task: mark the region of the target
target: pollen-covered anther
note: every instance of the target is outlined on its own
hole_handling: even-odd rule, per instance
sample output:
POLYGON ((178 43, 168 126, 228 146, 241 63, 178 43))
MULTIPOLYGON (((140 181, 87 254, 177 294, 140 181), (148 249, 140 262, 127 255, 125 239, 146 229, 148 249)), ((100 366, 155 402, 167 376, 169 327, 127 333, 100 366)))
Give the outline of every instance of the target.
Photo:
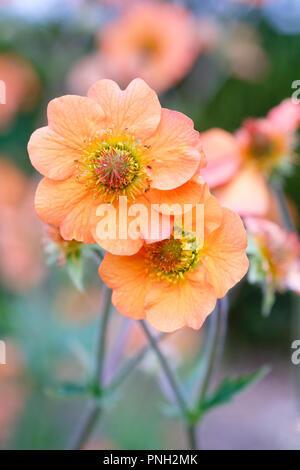
POLYGON ((192 271, 197 265, 199 258, 199 250, 187 244, 187 239, 184 235, 180 240, 176 238, 172 235, 170 239, 165 240, 148 245, 146 249, 146 269, 150 274, 153 279, 157 278, 166 280, 170 282, 175 283, 184 278, 187 272, 192 271))
POLYGON ((115 190, 117 191, 126 187, 133 181, 139 169, 138 164, 132 156, 129 151, 123 150, 117 150, 113 147, 108 149, 102 149, 99 153, 98 157, 95 161, 95 173, 99 182, 106 186, 108 190, 115 190))
POLYGON ((142 194, 149 185, 149 177, 146 171, 143 159, 143 151, 139 143, 134 137, 124 134, 115 136, 111 130, 103 136, 96 139, 87 146, 83 151, 83 159, 78 165, 78 181, 86 185, 86 187, 94 192, 95 197, 102 195, 108 202, 112 202, 116 197, 122 195, 127 196, 131 199, 135 199, 138 195, 142 194))

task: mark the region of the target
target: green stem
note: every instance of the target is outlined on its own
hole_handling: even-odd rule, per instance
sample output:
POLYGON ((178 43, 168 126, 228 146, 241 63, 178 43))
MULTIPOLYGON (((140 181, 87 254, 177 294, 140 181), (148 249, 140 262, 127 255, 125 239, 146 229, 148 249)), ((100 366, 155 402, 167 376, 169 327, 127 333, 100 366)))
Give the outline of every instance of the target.
POLYGON ((206 371, 204 377, 201 387, 199 400, 197 409, 201 410, 202 405, 206 398, 207 394, 211 381, 213 373, 215 370, 218 361, 223 351, 225 341, 227 320, 228 306, 228 301, 226 297, 218 300, 217 307, 217 312, 211 316, 212 323, 211 332, 212 339, 211 340, 211 347, 208 356, 206 371))
POLYGON ((282 186, 281 182, 277 181, 273 181, 271 185, 278 204, 281 216, 283 227, 288 231, 297 232, 295 225, 290 214, 290 213, 285 196, 282 186))
MULTIPOLYGON (((210 336, 211 346, 208 355, 205 374, 200 389, 198 403, 196 409, 200 411, 200 415, 198 419, 198 424, 202 417, 201 415, 201 410, 207 396, 212 377, 217 365, 220 360, 224 347, 226 335, 228 307, 228 301, 227 296, 217 301, 217 311, 213 313, 211 319, 212 323, 211 324, 210 336)), ((198 442, 199 448, 200 450, 199 440, 198 442)))
POLYGON ((146 323, 141 319, 140 323, 150 344, 158 359, 160 363, 166 377, 171 387, 177 402, 179 408, 181 412, 185 422, 187 435, 189 446, 193 451, 196 447, 195 427, 190 418, 190 411, 187 405, 180 386, 175 375, 169 365, 166 359, 162 353, 158 345, 156 340, 151 333, 146 323))
MULTIPOLYGON (((106 339, 111 303, 111 290, 104 285, 104 310, 100 318, 100 324, 99 335, 97 343, 97 353, 95 371, 95 384, 99 387, 100 393, 102 390, 102 386, 104 362, 105 357, 106 339)), ((93 400, 89 405, 87 412, 83 417, 78 429, 69 447, 70 450, 77 450, 81 449, 90 436, 101 414, 101 405, 93 400)))
MULTIPOLYGON (((113 379, 108 387, 109 390, 113 390, 118 388, 134 369, 140 364, 147 354, 151 349, 151 346, 147 346, 141 350, 137 355, 129 359, 122 368, 118 375, 117 375, 113 379)), ((159 342, 164 338, 166 334, 162 333, 155 341, 159 342)))

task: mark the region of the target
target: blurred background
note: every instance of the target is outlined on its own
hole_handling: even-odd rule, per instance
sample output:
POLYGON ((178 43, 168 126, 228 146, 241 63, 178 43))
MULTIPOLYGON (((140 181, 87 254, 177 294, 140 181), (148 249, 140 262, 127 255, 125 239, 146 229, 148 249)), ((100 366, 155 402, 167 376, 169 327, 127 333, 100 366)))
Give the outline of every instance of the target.
MULTIPOLYGON (((247 117, 264 117, 271 108, 292 95, 292 82, 300 79, 300 2, 296 0, 189 0, 183 1, 82 0, 0 0, 0 80, 6 84, 4 105, 2 89, 0 97, 0 339, 6 342, 7 365, 0 365, 0 449, 64 449, 87 403, 86 397, 70 391, 66 398, 58 389, 61 382, 84 383, 91 373, 102 288, 94 259, 88 252, 84 264, 84 291, 77 290, 63 265, 63 242, 57 238, 49 244, 49 234, 33 212, 34 191, 39 178, 31 166, 27 153, 27 143, 32 132, 46 123, 46 110, 48 101, 63 94, 85 94, 92 83, 101 78, 112 78, 124 88, 135 76, 141 76, 157 91, 163 106, 183 112, 194 120, 196 129, 201 132, 217 127, 233 133, 247 117)), ((222 408, 217 408, 206 417, 199 431, 203 449, 300 449, 300 367, 291 363, 291 342, 300 338, 300 300, 294 293, 278 294, 271 312, 267 317, 262 315, 262 295, 259 288, 242 281, 232 294, 226 347, 218 375, 246 373, 264 365, 272 367, 270 373, 261 381, 222 408)), ((154 357, 149 355, 124 382, 122 387, 109 403, 101 421, 87 447, 97 449, 181 449, 184 445, 182 426, 165 412, 167 392, 154 357)), ((110 330, 109 357, 106 373, 107 377, 146 343, 137 325, 115 312, 110 330)), ((183 377, 199 357, 206 331, 206 325, 199 331, 181 330, 163 341, 163 349, 183 377)), ((296 165, 284 181, 284 188, 293 206, 294 218, 297 223, 300 206, 300 167, 296 165)))

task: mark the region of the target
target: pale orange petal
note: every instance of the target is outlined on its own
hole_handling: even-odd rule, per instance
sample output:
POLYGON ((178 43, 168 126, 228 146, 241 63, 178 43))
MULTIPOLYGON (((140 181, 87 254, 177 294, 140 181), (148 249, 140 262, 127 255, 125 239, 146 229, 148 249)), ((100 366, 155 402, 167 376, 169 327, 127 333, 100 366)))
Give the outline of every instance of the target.
POLYGON ((60 180, 65 179, 72 175, 75 169, 76 162, 74 161, 80 158, 80 153, 78 149, 72 146, 72 142, 70 143, 65 138, 53 131, 48 126, 36 130, 32 135, 28 144, 28 152, 32 164, 36 169, 38 171, 49 178, 60 180))
POLYGON ((183 185, 171 190, 164 190, 166 191, 151 188, 145 195, 151 204, 156 204, 161 205, 160 212, 167 214, 179 215, 191 209, 190 207, 184 207, 184 205, 196 205, 197 203, 201 203, 205 184, 203 180, 199 179, 192 179, 183 185), (172 210, 170 206, 174 206, 172 210))
POLYGON ((38 216, 44 221, 49 224, 61 227, 61 232, 63 237, 68 240, 74 239, 88 243, 94 243, 94 240, 90 233, 90 225, 89 221, 94 201, 93 197, 86 192, 83 186, 77 182, 75 178, 70 178, 61 182, 44 178, 39 184, 36 192, 35 201, 35 206, 38 216))
POLYGON ((99 104, 104 111, 108 127, 112 126, 117 133, 126 130, 131 134, 142 139, 151 136, 156 129, 160 121, 161 113, 161 107, 156 94, 142 79, 134 79, 125 90, 121 90, 114 81, 105 79, 99 81, 91 87, 88 93, 89 97, 99 104))
POLYGON ((74 95, 66 95, 55 99, 49 103, 47 112, 49 124, 49 127, 64 138, 72 147, 79 150, 86 145, 88 139, 100 134, 104 130, 105 118, 104 113, 100 105, 88 98, 74 95))
POLYGON ((213 311, 216 301, 216 296, 213 287, 206 282, 201 283, 192 279, 187 279, 176 284, 166 282, 154 283, 146 296, 145 305, 146 318, 153 327, 164 332, 171 332, 183 327, 188 326, 194 329, 199 329, 202 325, 208 315, 213 311))
POLYGON ((80 160, 82 153, 82 149, 89 143, 89 139, 93 139, 97 135, 103 130, 104 120, 104 115, 100 106, 88 98, 84 97, 67 95, 53 100, 48 104, 48 114, 49 126, 39 129, 33 133, 28 145, 28 151, 32 164, 39 172, 45 176, 53 179, 62 180, 72 175, 75 169, 76 164, 75 160, 80 160))
POLYGON ((132 255, 138 252, 144 242, 150 243, 164 239, 169 237, 173 229, 173 218, 165 215, 159 214, 155 211, 152 215, 151 206, 147 200, 143 196, 130 203, 126 203, 122 207, 120 202, 116 201, 113 206, 109 205, 95 206, 91 219, 92 233, 97 243, 106 250, 115 255, 132 255))
POLYGON ((194 176, 202 161, 206 160, 200 149, 199 142, 199 134, 194 128, 193 121, 186 116, 179 112, 162 109, 161 121, 156 132, 146 143, 149 147, 149 151, 147 156, 149 163, 149 170, 152 181, 151 187, 162 190, 169 190, 181 186, 194 176))
POLYGON ((238 145, 235 138, 229 133, 221 129, 212 129, 201 134, 201 143, 207 159, 207 167, 202 170, 201 174, 205 179, 211 188, 224 184, 234 176, 238 170, 241 164, 241 159, 238 145))
POLYGON ((214 193, 221 203, 223 205, 233 210, 243 216, 253 215, 254 216, 262 216, 266 214, 270 206, 270 191, 264 178, 254 167, 247 166, 239 172, 235 178, 225 185, 215 190, 214 193))
POLYGON ((95 243, 95 240, 91 232, 91 224, 90 226, 91 215, 94 208, 95 202, 93 196, 89 195, 76 204, 73 208, 68 214, 63 221, 60 226, 60 230, 62 237, 66 240, 75 240, 86 243, 95 243))
POLYGON ((210 234, 205 240, 204 246, 200 262, 207 269, 209 276, 209 281, 214 287, 218 298, 226 295, 227 291, 243 278, 248 269, 249 262, 245 252, 247 245, 247 237, 246 232, 240 217, 229 209, 223 208, 223 218, 221 226, 210 234))
MULTIPOLYGON (((200 184, 199 198, 197 203, 192 210, 192 214, 186 212, 185 226, 186 231, 191 231, 199 234, 199 229, 201 230, 201 234, 206 237, 214 230, 219 227, 222 221, 223 214, 222 209, 217 199, 210 192, 208 186, 201 177, 197 177, 200 184), (186 225, 188 223, 188 228, 186 225)), ((178 225, 178 221, 176 218, 176 222, 178 225)))
POLYGON ((99 269, 100 276, 107 286, 113 289, 112 302, 122 315, 135 319, 141 319, 145 318, 144 309, 144 302, 146 293, 149 289, 150 284, 149 277, 146 272, 144 258, 141 251, 137 254, 132 256, 117 256, 107 253, 99 269))

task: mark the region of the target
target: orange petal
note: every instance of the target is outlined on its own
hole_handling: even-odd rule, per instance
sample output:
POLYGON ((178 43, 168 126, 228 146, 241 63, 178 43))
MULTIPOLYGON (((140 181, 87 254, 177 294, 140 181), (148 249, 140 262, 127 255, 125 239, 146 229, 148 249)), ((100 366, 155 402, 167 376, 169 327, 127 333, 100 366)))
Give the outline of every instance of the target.
POLYGON ((121 202, 119 201, 112 205, 95 206, 91 220, 93 236, 98 244, 106 250, 115 255, 132 255, 138 252, 145 241, 149 243, 167 238, 169 237, 173 229, 173 218, 165 215, 159 214, 154 211, 157 216, 152 221, 151 207, 149 203, 144 197, 140 197, 133 202, 121 207, 121 202), (151 232, 152 224, 155 230, 151 232))
POLYGON ((113 126, 116 132, 120 132, 127 130, 133 135, 142 139, 151 136, 156 129, 160 121, 161 113, 161 107, 156 94, 142 79, 134 79, 123 92, 114 81, 105 79, 99 81, 91 87, 88 93, 88 97, 98 103, 104 111, 106 118, 108 127, 113 126))
MULTIPOLYGON (((222 221, 223 214, 222 209, 217 199, 210 192, 208 186, 201 177, 197 178, 199 185, 198 194, 199 194, 197 203, 192 210, 192 214, 187 213, 186 217, 184 220, 186 231, 191 231, 199 234, 199 229, 202 236, 206 237, 214 230, 219 227, 222 221)), ((177 217, 176 224, 181 223, 177 217)))
POLYGON ((58 180, 66 179, 73 174, 76 165, 75 160, 79 159, 80 155, 79 149, 71 146, 68 140, 53 131, 48 126, 36 130, 32 135, 28 144, 28 152, 32 165, 42 174, 50 178, 58 180))
POLYGON ((37 214, 42 220, 51 225, 60 226, 62 237, 69 241, 73 239, 87 243, 95 243, 90 231, 90 217, 94 201, 93 197, 89 195, 81 184, 77 182, 75 178, 70 178, 61 182, 44 178, 39 184, 36 192, 35 201, 35 206, 37 214))
POLYGON ((207 159, 207 167, 202 170, 201 174, 205 179, 211 188, 224 184, 232 178, 238 170, 241 163, 241 159, 238 146, 235 138, 229 133, 221 129, 212 129, 201 134, 201 143, 207 159))
POLYGON ((195 205, 201 202, 205 184, 203 180, 196 178, 198 179, 192 179, 183 185, 171 190, 164 190, 166 191, 151 188, 145 195, 151 204, 156 204, 161 205, 160 212, 167 214, 179 215, 191 209, 189 207, 185 209, 184 205, 195 205), (171 206, 175 206, 171 211, 171 206))
POLYGON ((248 269, 249 262, 245 252, 247 245, 247 237, 246 232, 240 217, 229 209, 223 208, 223 218, 221 226, 210 234, 205 240, 202 257, 200 259, 200 263, 204 265, 208 272, 210 282, 214 287, 218 298, 226 295, 227 291, 243 278, 248 269))
POLYGON ((216 301, 216 296, 213 287, 206 282, 199 282, 193 279, 187 279, 176 284, 168 283, 167 281, 158 283, 153 283, 149 291, 146 296, 145 305, 146 318, 153 327, 161 331, 168 332, 172 332, 187 325, 194 329, 199 329, 208 315, 213 311, 216 301))
POLYGON ((220 200, 221 204, 233 210, 243 216, 253 215, 254 216, 262 216, 266 214, 270 205, 270 192, 263 176, 253 167, 248 166, 239 172, 235 178, 225 185, 215 190, 216 197, 220 200))
POLYGON ((150 283, 149 278, 146 272, 143 254, 141 252, 132 256, 117 256, 107 253, 99 269, 100 276, 107 286, 113 289, 112 302, 122 315, 135 319, 141 319, 145 318, 144 309, 144 301, 146 293, 149 289, 150 283))
POLYGON ((72 175, 75 169, 76 160, 80 159, 82 155, 82 148, 103 129, 104 121, 104 115, 102 110, 99 105, 87 98, 67 95, 53 100, 48 104, 48 113, 49 127, 45 127, 37 130, 32 135, 28 145, 28 152, 33 166, 42 174, 50 178, 60 180, 64 179, 72 175))
POLYGON ((50 128, 61 136, 75 149, 80 150, 87 142, 89 138, 92 138, 100 133, 104 129, 105 121, 104 113, 101 107, 90 98, 73 95, 66 95, 51 101, 48 106, 47 114, 50 128))
POLYGON ((182 185, 192 178, 201 163, 205 158, 200 149, 199 144, 199 133, 194 130, 193 121, 181 113, 164 109, 162 109, 161 121, 156 132, 146 143, 150 147, 148 155, 150 173, 152 180, 152 187, 161 190, 169 190, 178 187, 182 185))

